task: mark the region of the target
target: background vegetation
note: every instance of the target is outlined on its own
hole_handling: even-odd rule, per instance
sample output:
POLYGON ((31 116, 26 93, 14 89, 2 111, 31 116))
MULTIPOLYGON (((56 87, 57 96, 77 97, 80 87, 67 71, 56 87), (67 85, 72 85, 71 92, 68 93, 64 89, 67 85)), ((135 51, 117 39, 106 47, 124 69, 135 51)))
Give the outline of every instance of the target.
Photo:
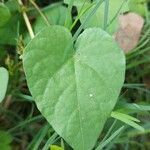
MULTIPOLYGON (((0 17, 0 66, 7 68, 9 75, 9 79, 6 96, 0 105, 0 149, 5 150, 11 149, 18 150, 24 150, 29 149, 34 150, 41 149, 46 150, 52 145, 56 145, 63 147, 67 150, 71 149, 67 143, 55 132, 38 110, 28 89, 24 72, 22 65, 21 55, 26 44, 31 40, 22 14, 25 10, 32 25, 34 33, 36 33, 46 25, 47 20, 43 22, 42 11, 45 14, 51 15, 51 21, 55 24, 63 24, 66 17, 65 14, 69 9, 67 4, 62 4, 62 1, 56 0, 39 0, 33 1, 27 0, 23 0, 24 7, 20 7, 17 0, 2 0, 8 8, 11 14, 9 20, 3 20, 5 25, 1 26, 2 21, 0 17), (59 11, 55 11, 54 7, 59 9, 59 11), (53 10, 51 12, 45 11, 49 9, 53 10), (63 6, 63 9, 59 6, 63 6)), ((112 118, 109 119, 103 131, 98 140, 97 145, 105 141, 104 145, 106 150, 112 149, 116 150, 120 149, 129 150, 146 150, 150 149, 150 104, 150 39, 150 19, 149 21, 150 1, 144 3, 147 8, 147 12, 143 15, 139 10, 134 10, 143 16, 144 20, 144 26, 137 46, 133 50, 126 54, 126 59, 127 63, 125 83, 115 109, 125 113, 130 114, 140 120, 140 125, 145 129, 143 132, 133 128, 130 126, 112 118), (115 131, 121 127, 122 125, 126 126, 115 137, 115 131), (111 137, 110 135, 114 136, 106 142, 103 138, 111 137)), ((74 26, 72 26, 72 34, 74 34, 80 25, 82 23, 78 20, 74 26)), ((73 22, 78 15, 76 7, 72 7, 72 14, 73 22)), ((72 22, 69 16, 66 23, 65 21, 66 26, 71 26, 72 22)), ((62 149, 57 147, 53 146, 50 149, 62 149)))

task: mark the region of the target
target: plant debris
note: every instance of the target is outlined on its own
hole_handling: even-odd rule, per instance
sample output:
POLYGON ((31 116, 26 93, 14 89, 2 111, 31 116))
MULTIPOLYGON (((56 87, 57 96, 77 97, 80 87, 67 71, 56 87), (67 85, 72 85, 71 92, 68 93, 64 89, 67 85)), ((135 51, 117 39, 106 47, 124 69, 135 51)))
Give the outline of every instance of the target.
POLYGON ((119 20, 119 26, 118 30, 115 34, 115 39, 118 43, 119 45, 124 51, 126 53, 130 52, 132 49, 136 47, 139 41, 141 34, 142 29, 144 24, 144 19, 142 17, 135 13, 128 13, 126 14, 120 15, 119 20))

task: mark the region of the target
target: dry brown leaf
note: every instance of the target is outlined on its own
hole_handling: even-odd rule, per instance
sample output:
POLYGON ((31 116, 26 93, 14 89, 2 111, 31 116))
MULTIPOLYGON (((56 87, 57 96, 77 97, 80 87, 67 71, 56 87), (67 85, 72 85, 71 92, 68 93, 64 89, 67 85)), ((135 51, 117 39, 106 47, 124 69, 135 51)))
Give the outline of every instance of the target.
POLYGON ((115 34, 115 38, 119 45, 125 52, 126 53, 127 53, 137 46, 141 33, 144 23, 144 19, 140 16, 134 13, 128 13, 126 14, 120 15, 119 20, 119 26, 118 30, 115 34))

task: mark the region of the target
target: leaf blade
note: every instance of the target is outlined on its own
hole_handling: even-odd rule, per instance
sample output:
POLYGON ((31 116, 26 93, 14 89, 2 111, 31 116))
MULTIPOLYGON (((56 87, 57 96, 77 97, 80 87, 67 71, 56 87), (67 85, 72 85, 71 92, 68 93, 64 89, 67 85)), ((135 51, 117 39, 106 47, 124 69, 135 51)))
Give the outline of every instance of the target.
POLYGON ((57 26, 51 26, 50 28, 46 28, 39 33, 30 43, 26 48, 23 57, 23 62, 29 87, 39 109, 58 134, 60 135, 75 149, 87 150, 93 147, 107 119, 117 100, 118 95, 123 84, 125 68, 125 61, 123 53, 114 41, 111 36, 99 28, 87 29, 80 35, 75 45, 76 52, 74 54, 71 33, 63 27, 57 26), (117 82, 113 80, 117 74, 118 79, 117 82), (100 44, 102 48, 98 48, 100 44), (109 59, 113 57, 113 61, 109 59), (105 68, 109 66, 109 70, 105 68), (94 130, 91 128, 95 126, 94 130), (106 61, 107 58, 110 61, 106 61))

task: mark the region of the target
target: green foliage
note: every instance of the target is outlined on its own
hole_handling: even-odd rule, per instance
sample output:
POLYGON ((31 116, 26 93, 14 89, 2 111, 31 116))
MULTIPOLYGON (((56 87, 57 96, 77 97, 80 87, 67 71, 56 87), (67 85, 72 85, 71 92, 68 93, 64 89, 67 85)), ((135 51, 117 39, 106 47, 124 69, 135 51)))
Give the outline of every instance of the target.
MULTIPOLYGON (((107 27, 107 31, 112 34, 113 33, 117 30, 118 24, 118 18, 117 16, 122 13, 129 11, 128 4, 128 3, 123 0, 109 0, 108 13, 107 27)), ((84 28, 95 27, 99 27, 103 28, 104 27, 104 23, 105 3, 103 2, 94 15, 91 16, 86 23, 86 26, 85 24, 84 28)), ((86 17, 94 8, 96 4, 96 0, 94 4, 92 4, 84 0, 83 1, 78 3, 76 2, 75 4, 77 8, 79 14, 80 13, 88 8, 87 7, 91 6, 91 8, 86 11, 82 16, 80 20, 81 20, 81 23, 83 23, 83 21, 86 17)))
POLYGON ((76 52, 74 52, 71 35, 68 30, 60 26, 52 26, 42 30, 27 46, 23 58, 24 67, 29 88, 36 102, 38 107, 41 112, 57 132, 61 136, 75 149, 87 150, 93 147, 101 131, 115 104, 124 80, 125 65, 124 54, 113 40, 112 37, 102 30, 98 28, 93 28, 85 30, 79 37, 74 47, 76 52), (109 66, 108 71, 106 68, 109 66))
POLYGON ((146 0, 130 0, 129 3, 129 5, 130 11, 138 13, 140 15, 145 16, 146 14, 147 7, 146 4, 146 0))
POLYGON ((27 149, 31 150, 30 149, 36 150, 37 149, 38 149, 39 146, 41 142, 44 138, 48 131, 49 127, 49 125, 45 125, 45 126, 41 128, 37 134, 28 146, 27 149))
POLYGON ((73 5, 77 6, 78 5, 85 3, 90 3, 92 1, 90 0, 64 0, 64 3, 68 4, 72 3, 70 2, 73 1, 73 5))
POLYGON ((124 126, 121 127, 114 132, 110 137, 103 142, 99 144, 99 146, 95 149, 97 150, 101 150, 109 144, 111 145, 111 142, 121 133, 124 128, 124 126))
MULTIPOLYGON (((65 0, 60 2, 59 0, 48 1, 34 0, 3 0, 0 4, 0 65, 8 67, 8 71, 4 67, 0 67, 0 103, 5 98, 4 102, 0 104, 0 128, 8 132, 0 131, 0 149, 5 150, 15 149, 41 150, 73 150, 89 150, 93 149, 98 150, 104 149, 108 150, 125 149, 149 149, 148 136, 150 132, 149 113, 150 109, 149 102, 150 95, 149 86, 149 75, 150 71, 149 62, 150 39, 149 38, 150 31, 149 18, 149 12, 146 6, 146 0, 65 0), (118 21, 119 15, 128 12, 132 12, 140 14, 145 19, 145 23, 138 46, 130 53, 126 55, 126 63, 127 61, 125 84, 123 85, 125 70, 125 57, 122 50, 118 46, 114 39, 113 35, 118 27, 118 21), (10 74, 8 86, 8 72, 10 74), (13 137, 13 142, 10 135, 10 133, 13 137), (5 97, 7 89, 7 97, 5 97), (121 96, 119 96, 121 90, 121 96)), ((121 36, 126 36, 123 32, 121 36)))
POLYGON ((24 31, 24 25, 22 17, 23 16, 19 13, 18 4, 17 2, 16 4, 16 0, 11 0, 7 2, 6 5, 8 8, 11 14, 11 17, 8 22, 4 25, 6 26, 0 27, 0 44, 6 45, 7 44, 12 45, 16 45, 17 41, 18 35, 24 31))
POLYGON ((55 145, 51 145, 50 148, 50 150, 64 150, 64 149, 60 147, 55 145))
MULTIPOLYGON (((57 4, 54 4, 44 8, 42 11, 45 16, 47 19, 49 23, 49 24, 54 25, 63 25, 61 26, 65 25, 65 21, 67 12, 67 8, 65 7, 60 3, 55 3, 57 4)), ((39 16, 34 24, 34 27, 33 25, 35 33, 39 32, 39 31, 45 27, 47 27, 47 24, 46 23, 41 16, 39 16)), ((69 21, 70 26, 72 22, 71 21, 71 17, 69 20, 69 21)))
MULTIPOLYGON (((43 17, 40 15, 38 15, 34 24, 33 25, 33 29, 35 34, 36 34, 46 27, 52 25, 60 25, 64 26, 65 24, 68 9, 64 6, 63 7, 62 3, 57 3, 53 4, 49 6, 48 6, 41 10, 43 14, 47 20, 46 22, 43 17), (49 24, 46 23, 49 22, 49 24)), ((30 41, 30 37, 29 34, 26 34, 25 37, 25 43, 28 43, 30 41)), ((70 27, 72 23, 72 19, 70 16, 68 19, 67 17, 68 26, 70 27)))
POLYGON ((12 14, 14 14, 21 11, 21 9, 17 1, 18 0, 10 0, 6 2, 6 6, 8 7, 12 14))
POLYGON ((126 114, 125 114, 118 112, 112 112, 111 116, 114 118, 119 120, 129 125, 138 130, 143 131, 144 131, 144 128, 139 125, 136 123, 134 122, 141 122, 139 120, 133 117, 126 114))
POLYGON ((6 93, 8 81, 8 73, 6 69, 2 67, 0 67, 0 103, 4 98, 6 93))
POLYGON ((10 144, 12 141, 12 137, 6 132, 1 130, 0 133, 0 149, 5 150, 11 150, 10 144))
POLYGON ((0 3, 0 27, 4 26, 9 20, 11 16, 10 12, 7 6, 6 6, 2 3, 0 3))

